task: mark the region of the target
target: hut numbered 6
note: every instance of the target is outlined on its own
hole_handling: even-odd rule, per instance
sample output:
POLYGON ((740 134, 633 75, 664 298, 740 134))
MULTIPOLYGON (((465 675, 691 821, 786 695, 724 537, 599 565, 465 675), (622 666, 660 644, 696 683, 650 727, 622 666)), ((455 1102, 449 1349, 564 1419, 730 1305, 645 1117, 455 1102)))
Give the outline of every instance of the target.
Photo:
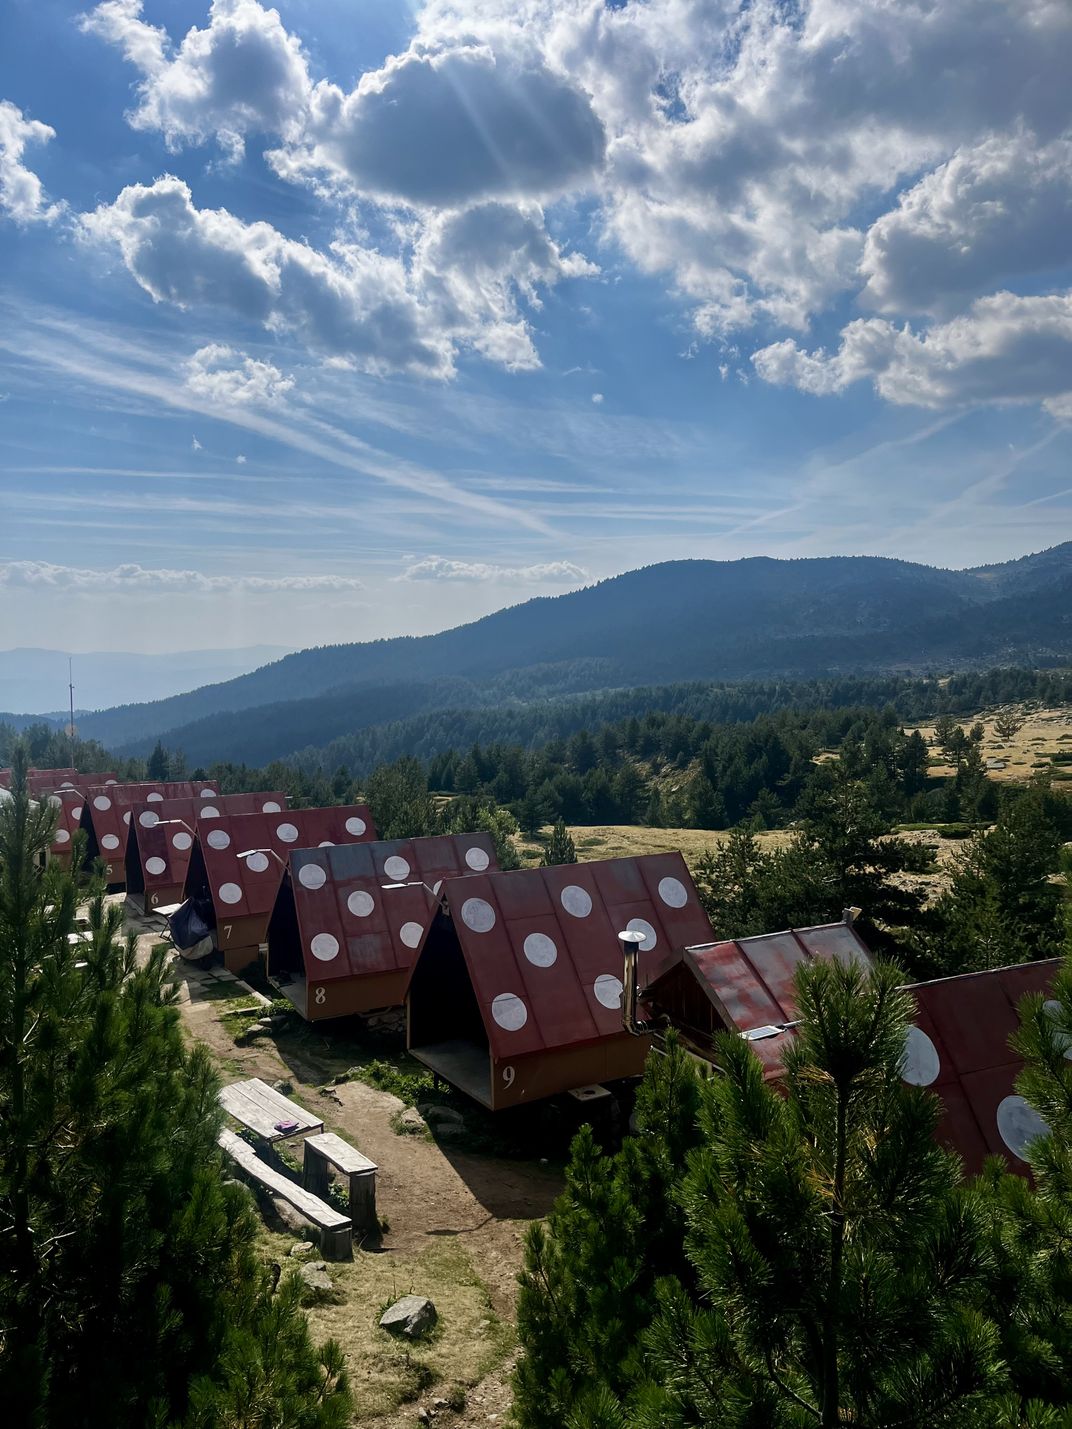
POLYGON ((670 853, 502 873, 476 874, 443 882, 440 910, 416 959, 407 996, 407 1045, 412 1055, 452 1084, 492 1110, 525 1104, 562 1092, 640 1074, 651 1039, 631 1035, 623 1026, 623 960, 617 934, 626 930, 638 934, 641 978, 649 982, 668 968, 683 947, 711 939, 712 930, 681 854, 670 853))
POLYGON ((292 851, 288 873, 283 881, 269 925, 267 939, 267 975, 307 1019, 315 1020, 402 1006, 412 967, 438 911, 437 896, 446 880, 499 868, 493 840, 486 832, 292 851))
POLYGON ((237 972, 258 958, 291 850, 373 841, 377 836, 370 809, 362 805, 297 810, 263 810, 258 813, 226 814, 208 823, 199 819, 183 896, 195 904, 209 928, 214 929, 216 946, 223 953, 226 969, 237 972))
POLYGON ((212 798, 191 797, 138 804, 132 806, 125 860, 127 898, 147 911, 160 910, 181 902, 195 837, 201 823, 208 823, 226 814, 271 813, 287 810, 287 796, 279 790, 261 793, 243 793, 217 796, 212 798))

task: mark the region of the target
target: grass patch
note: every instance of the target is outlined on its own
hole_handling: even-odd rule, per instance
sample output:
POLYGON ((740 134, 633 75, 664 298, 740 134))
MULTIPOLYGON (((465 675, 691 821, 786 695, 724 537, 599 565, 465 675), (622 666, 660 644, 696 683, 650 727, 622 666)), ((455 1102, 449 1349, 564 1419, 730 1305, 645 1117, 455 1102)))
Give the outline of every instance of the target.
MULTIPOLYGON (((386 1414, 414 1401, 435 1384, 451 1406, 464 1407, 466 1392, 506 1359, 513 1346, 513 1330, 499 1319, 464 1247, 454 1241, 441 1241, 411 1256, 373 1254, 356 1249, 353 1262, 332 1263, 328 1270, 343 1299, 341 1304, 317 1306, 307 1311, 313 1337, 318 1343, 330 1336, 339 1342, 348 1361, 354 1395, 356 1425, 386 1414), (434 1330, 426 1340, 411 1344, 380 1329, 377 1321, 384 1308, 409 1292, 430 1297, 440 1317, 434 1330)), ((288 1267, 294 1263, 287 1259, 293 1238, 264 1231, 262 1238, 267 1256, 288 1267)))

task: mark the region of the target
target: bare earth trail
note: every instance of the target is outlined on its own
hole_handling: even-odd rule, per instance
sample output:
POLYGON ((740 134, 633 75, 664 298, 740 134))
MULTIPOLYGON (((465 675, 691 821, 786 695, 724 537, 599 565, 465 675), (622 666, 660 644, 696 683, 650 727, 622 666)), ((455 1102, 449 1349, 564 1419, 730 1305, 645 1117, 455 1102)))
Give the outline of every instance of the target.
MULTIPOLYGON (((233 1018, 220 1014, 248 993, 242 985, 196 969, 175 959, 181 1012, 187 1033, 210 1049, 224 1082, 251 1077, 292 1083, 291 1096, 378 1164, 377 1210, 389 1227, 375 1253, 359 1250, 352 1265, 331 1267, 347 1295, 344 1306, 315 1308, 309 1312, 314 1335, 339 1337, 348 1354, 358 1404, 354 1423, 374 1429, 398 1429, 418 1423, 418 1407, 431 1407, 453 1382, 467 1385, 466 1408, 456 1413, 440 1407, 433 1421, 452 1426, 503 1424, 508 1416, 517 1282, 527 1224, 545 1215, 562 1187, 561 1175, 537 1162, 480 1155, 439 1144, 426 1135, 399 1135, 391 1124, 404 1105, 396 1096, 356 1080, 325 1087, 340 1070, 339 1058, 324 1041, 325 1056, 318 1055, 316 1037, 284 1034, 239 1047, 234 1043, 233 1018), (389 1403, 392 1375, 405 1376, 407 1352, 381 1343, 388 1338, 375 1325, 381 1303, 411 1290, 432 1295, 444 1318, 444 1338, 427 1357, 441 1373, 437 1381, 396 1407, 389 1403), (448 1298, 455 1273, 465 1292, 455 1307, 448 1298)), ((160 938, 135 922, 144 954, 160 938)), ((275 1256, 286 1256, 289 1244, 282 1236, 273 1236, 267 1249, 275 1256)))

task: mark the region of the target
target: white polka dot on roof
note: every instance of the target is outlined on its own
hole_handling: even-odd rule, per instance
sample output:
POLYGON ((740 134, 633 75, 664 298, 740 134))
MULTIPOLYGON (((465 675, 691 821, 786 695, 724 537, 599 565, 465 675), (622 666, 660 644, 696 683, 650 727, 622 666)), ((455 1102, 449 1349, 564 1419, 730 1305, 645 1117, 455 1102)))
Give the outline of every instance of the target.
POLYGON ((643 939, 638 945, 639 951, 649 951, 654 947, 657 941, 657 934, 655 928, 646 920, 640 917, 631 919, 627 925, 629 931, 638 932, 643 935, 643 939))
POLYGON ((147 794, 147 802, 162 802, 164 796, 158 792, 154 791, 147 794))
POLYGON ((47 801, 49 805, 55 808, 61 808, 63 801, 57 794, 50 794, 47 801))
POLYGON ((318 864, 310 863, 302 866, 298 874, 298 881, 303 887, 314 891, 323 887, 327 880, 326 871, 318 864))
POLYGON ((557 947, 551 936, 538 932, 527 935, 524 941, 523 948, 526 959, 535 966, 545 968, 554 965, 557 959, 557 947))
POLYGON ((147 873, 153 876, 160 876, 165 872, 167 867, 166 862, 163 858, 153 856, 146 860, 145 868, 147 873))
POLYGON ((357 816, 353 816, 346 819, 345 824, 346 831, 355 836, 359 836, 365 833, 367 826, 366 821, 357 816))
POLYGON ((338 940, 332 935, 328 933, 320 933, 311 938, 310 949, 314 957, 322 961, 330 961, 338 955, 340 946, 338 940))
MULTIPOLYGON (((1072 1037, 1058 1030, 1057 1035, 1058 1041, 1062 1046, 1063 1054, 1066 1059, 1072 1060, 1072 1037)), ((1049 999, 1044 1004, 1045 1011, 1053 1018, 1059 1018, 1062 1014, 1062 1008, 1060 1002, 1055 999, 1049 999)))
POLYGON ((230 836, 225 829, 213 829, 208 834, 206 840, 209 847, 218 850, 225 850, 230 846, 231 842, 230 836))
POLYGON ((461 917, 464 924, 474 932, 482 933, 490 931, 494 926, 496 921, 494 909, 486 900, 478 898, 469 898, 463 903, 461 909, 461 917))
POLYGON ((70 834, 68 830, 64 828, 58 828, 55 834, 55 842, 59 844, 63 844, 70 841, 70 834))
POLYGON ((666 905, 675 908, 681 908, 687 903, 688 897, 687 890, 680 880, 674 877, 663 877, 658 886, 659 896, 666 905))
POLYGON ((279 825, 276 830, 277 837, 284 842, 291 843, 296 841, 299 836, 299 832, 296 826, 288 822, 279 825))
POLYGON ((216 797, 216 791, 210 788, 203 788, 200 792, 200 798, 212 798, 216 797))
POLYGON ((605 1007, 612 1010, 620 1009, 623 990, 623 984, 616 976, 609 974, 603 974, 596 978, 593 988, 596 999, 605 1007))
POLYGON ((375 905, 374 900, 370 894, 363 890, 357 890, 348 895, 347 906, 351 914, 357 917, 367 917, 373 912, 375 905))
POLYGON ((586 917, 592 912, 592 899, 588 892, 582 887, 575 885, 568 885, 562 890, 560 901, 565 911, 578 918, 586 917))
POLYGON ((282 812, 282 807, 278 802, 269 800, 262 805, 262 813, 277 813, 282 812))
POLYGON ((124 824, 129 826, 131 822, 131 811, 127 810, 129 811, 124 812, 122 817, 122 821, 124 824))
POLYGON ((465 854, 465 861, 469 868, 477 872, 485 871, 489 867, 490 861, 489 856, 485 850, 475 846, 468 849, 465 854))
POLYGON ((219 810, 214 806, 204 806, 199 810, 200 817, 207 820, 220 817, 219 810))
POLYGON ((410 866, 407 860, 396 855, 387 857, 384 864, 384 872, 387 877, 397 882, 405 881, 410 875, 410 866))
POLYGON ((244 862, 247 870, 256 873, 264 873, 269 867, 269 858, 265 853, 257 851, 251 854, 244 862))
POLYGON ((116 786, 119 782, 115 779, 108 779, 104 782, 106 787, 112 786, 116 786))
POLYGON ((75 787, 71 781, 66 781, 66 780, 61 783, 59 787, 62 789, 72 789, 75 787))
POLYGON ((186 832, 181 831, 173 835, 172 844, 174 848, 180 851, 186 851, 192 847, 192 836, 186 832))
POLYGON ((401 942, 408 948, 415 948, 419 945, 423 932, 422 925, 414 921, 408 921, 402 925, 399 934, 401 942))
POLYGON ((318 845, 319 848, 335 847, 334 843, 330 840, 323 840, 318 845))
POLYGON ((243 894, 241 887, 233 882, 224 882, 219 889, 219 896, 221 901, 226 904, 231 905, 237 904, 242 900, 243 894))
POLYGON ((71 808, 71 819, 75 822, 80 821, 83 811, 83 806, 79 806, 71 808))
POLYGON ((1007 1147, 1018 1159, 1026 1160, 1026 1152, 1032 1141, 1048 1133, 1049 1127, 1045 1120, 1020 1095, 1008 1095, 997 1106, 996 1119, 998 1131, 1007 1147))
POLYGON ((120 844, 119 838, 115 835, 110 833, 104 835, 101 840, 101 844, 103 848, 111 850, 118 849, 120 844))
POLYGON ((112 804, 111 799, 106 796, 101 795, 94 798, 93 803, 93 807, 99 811, 105 811, 111 808, 112 804))
POLYGON ((907 1029, 901 1072, 902 1078, 911 1085, 928 1086, 936 1080, 940 1071, 940 1059, 932 1039, 921 1029, 913 1025, 907 1029))
POLYGON ((503 993, 494 997, 491 1006, 492 1017, 498 1026, 508 1031, 517 1031, 525 1026, 528 1016, 527 1007, 520 997, 512 993, 503 993))
POLYGON ((139 824, 144 827, 149 828, 155 826, 159 821, 159 815, 150 810, 145 810, 139 817, 139 824))

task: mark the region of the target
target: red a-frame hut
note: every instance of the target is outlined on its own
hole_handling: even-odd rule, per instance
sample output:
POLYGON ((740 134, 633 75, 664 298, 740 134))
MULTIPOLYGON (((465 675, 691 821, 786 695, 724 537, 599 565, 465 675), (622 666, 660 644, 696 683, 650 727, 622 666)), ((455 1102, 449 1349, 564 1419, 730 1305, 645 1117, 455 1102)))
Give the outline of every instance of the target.
POLYGON ((641 981, 651 981, 666 969, 685 946, 709 940, 711 928, 681 854, 672 853, 501 873, 477 874, 443 883, 443 914, 435 920, 416 961, 407 995, 408 1047, 413 1056, 491 1110, 534 1101, 579 1087, 640 1074, 650 1039, 629 1035, 622 1026, 623 964, 618 932, 640 932, 639 962, 641 981))
POLYGON ((402 1005, 412 966, 438 910, 437 894, 445 880, 498 868, 494 844, 488 833, 475 833, 293 851, 268 928, 268 975, 307 1019, 331 1018, 402 1005))
POLYGON ((224 815, 256 813, 275 814, 287 809, 287 796, 280 791, 219 795, 211 799, 190 797, 133 805, 125 860, 127 897, 148 911, 179 903, 182 899, 195 836, 201 822, 210 823, 224 815))
POLYGON ((126 848, 133 807, 145 803, 156 804, 170 798, 194 798, 209 800, 216 798, 218 792, 209 782, 147 782, 89 787, 82 814, 82 826, 88 834, 87 865, 99 856, 105 861, 108 886, 113 892, 125 888, 126 869, 125 864, 126 848))
POLYGON ((376 840, 376 833, 371 813, 365 804, 312 809, 224 815, 208 824, 199 818, 183 896, 197 901, 216 926, 217 945, 229 970, 237 972, 255 960, 266 938, 269 920, 291 850, 376 840))

